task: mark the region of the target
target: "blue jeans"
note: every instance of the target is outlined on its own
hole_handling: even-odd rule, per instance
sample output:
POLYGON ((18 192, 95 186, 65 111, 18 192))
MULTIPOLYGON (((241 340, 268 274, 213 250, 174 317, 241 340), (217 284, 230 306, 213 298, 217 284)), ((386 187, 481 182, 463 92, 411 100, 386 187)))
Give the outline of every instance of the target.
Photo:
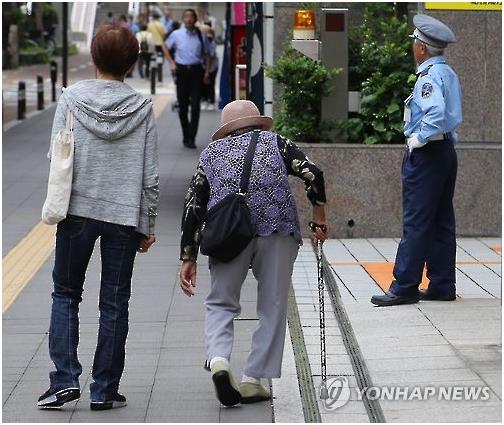
POLYGON ((54 289, 52 296, 53 301, 49 335, 49 351, 56 370, 50 373, 51 387, 57 389, 72 387, 80 388, 79 377, 82 372, 82 367, 78 360, 77 351, 79 340, 79 305, 81 301, 86 271, 97 239, 101 238, 101 253, 102 267, 99 306, 100 312, 98 338, 92 372, 91 401, 109 401, 117 393, 124 366, 126 337, 128 332, 128 305, 131 293, 131 281, 134 262, 141 235, 135 231, 134 227, 126 226, 69 215, 66 219, 59 223, 57 228, 55 262, 53 273, 54 289))

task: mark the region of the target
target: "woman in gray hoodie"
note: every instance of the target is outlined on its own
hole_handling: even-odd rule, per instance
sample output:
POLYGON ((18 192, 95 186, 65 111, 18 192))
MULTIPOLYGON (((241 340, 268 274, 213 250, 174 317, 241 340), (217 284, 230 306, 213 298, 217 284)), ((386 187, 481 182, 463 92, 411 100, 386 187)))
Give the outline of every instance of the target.
POLYGON ((53 272, 54 290, 49 336, 49 351, 56 370, 50 373, 50 388, 39 398, 38 407, 58 407, 80 397, 79 375, 83 372, 77 356, 79 337, 79 321, 78 314, 86 271, 96 240, 100 238, 102 266, 99 307, 100 311, 98 339, 92 371, 91 396, 91 410, 103 410, 126 405, 126 398, 118 393, 119 383, 124 368, 125 346, 128 329, 128 306, 131 293, 131 280, 136 252, 146 252, 155 240, 154 228, 158 202, 158 182, 157 131, 151 100, 144 97, 123 82, 125 75, 135 66, 139 51, 138 41, 128 29, 109 23, 98 30, 92 42, 91 51, 97 70, 97 79, 81 81, 64 90, 56 109, 52 131, 52 139, 66 124, 67 111, 73 113, 75 145, 72 191, 67 218, 57 225, 55 263, 53 272))

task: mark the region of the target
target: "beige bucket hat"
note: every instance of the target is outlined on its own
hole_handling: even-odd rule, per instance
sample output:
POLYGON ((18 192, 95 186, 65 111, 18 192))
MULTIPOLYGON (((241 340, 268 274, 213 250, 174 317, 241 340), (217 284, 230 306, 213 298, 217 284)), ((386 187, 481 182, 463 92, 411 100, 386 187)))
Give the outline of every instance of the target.
POLYGON ((220 139, 226 136, 230 133, 239 129, 249 127, 257 127, 266 130, 271 129, 273 122, 272 118, 268 116, 261 116, 259 111, 255 104, 248 100, 236 100, 226 105, 222 111, 221 116, 221 125, 212 136, 212 141, 220 139))

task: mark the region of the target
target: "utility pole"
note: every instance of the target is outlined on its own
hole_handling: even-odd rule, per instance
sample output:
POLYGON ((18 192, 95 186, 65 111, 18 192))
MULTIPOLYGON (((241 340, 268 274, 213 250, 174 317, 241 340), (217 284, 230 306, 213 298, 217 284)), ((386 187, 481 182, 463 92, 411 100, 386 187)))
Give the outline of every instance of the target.
POLYGON ((63 1, 62 6, 62 15, 63 13, 62 20, 62 78, 62 87, 67 87, 68 67, 68 3, 63 1))

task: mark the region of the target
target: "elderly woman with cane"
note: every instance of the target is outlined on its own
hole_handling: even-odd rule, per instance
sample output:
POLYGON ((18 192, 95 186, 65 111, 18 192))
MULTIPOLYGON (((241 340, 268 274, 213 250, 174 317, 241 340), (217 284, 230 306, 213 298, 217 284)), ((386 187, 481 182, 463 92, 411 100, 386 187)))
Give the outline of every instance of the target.
POLYGON ((261 378, 280 378, 286 328, 287 303, 293 267, 302 240, 295 201, 288 182, 288 174, 303 178, 308 198, 313 206, 313 238, 324 242, 327 231, 324 205, 326 201, 323 173, 293 142, 271 131, 272 119, 261 115, 253 103, 244 99, 229 103, 222 111, 220 128, 213 134, 211 143, 203 152, 187 193, 182 223, 180 286, 183 292, 190 297, 195 294, 197 269, 196 260, 209 215, 225 198, 235 193, 245 196, 253 229, 253 239, 230 261, 222 261, 210 256, 211 289, 206 299, 205 335, 208 367, 211 371, 218 399, 223 405, 230 406, 240 403, 250 403, 270 399, 270 392, 261 385, 261 378), (241 384, 235 384, 230 368, 230 362, 233 340, 233 319, 240 314, 240 290, 250 267, 258 283, 257 304, 258 325, 253 335, 251 347, 241 384), (246 165, 249 158, 249 180, 244 191, 242 173, 246 165))

